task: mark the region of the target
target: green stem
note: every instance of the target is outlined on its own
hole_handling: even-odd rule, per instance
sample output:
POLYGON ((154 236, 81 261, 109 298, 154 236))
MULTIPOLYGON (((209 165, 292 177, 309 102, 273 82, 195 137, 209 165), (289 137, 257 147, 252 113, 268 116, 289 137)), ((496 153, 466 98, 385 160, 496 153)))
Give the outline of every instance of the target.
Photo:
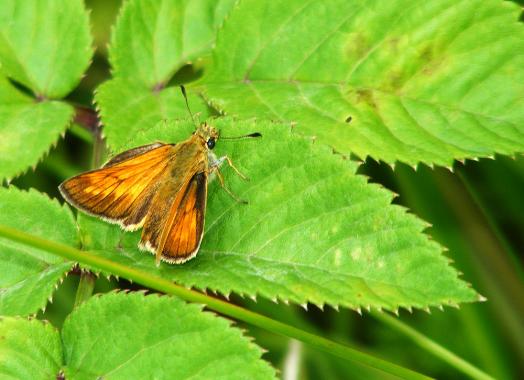
POLYGON ((409 326, 398 319, 384 313, 371 313, 375 318, 395 329, 412 340, 415 343, 421 347, 444 361, 458 370, 474 379, 489 380, 495 379, 484 372, 437 343, 409 326))
POLYGON ((92 296, 94 289, 96 279, 94 275, 90 271, 86 271, 82 270, 80 275, 80 279, 76 294, 74 305, 74 308, 78 307, 81 304, 86 301, 92 296))
POLYGON ((518 276, 519 282, 521 285, 524 275, 518 254, 514 249, 499 227, 499 226, 495 219, 491 214, 488 207, 483 202, 479 193, 471 183, 463 169, 456 171, 458 177, 471 197, 472 201, 481 213, 493 234, 495 239, 497 239, 503 252, 505 252, 511 261, 511 266, 513 269, 516 276, 518 276))
MULTIPOLYGON (((96 112, 86 107, 76 105, 75 108, 76 113, 75 118, 75 122, 83 127, 85 131, 90 131, 93 139, 93 165, 95 168, 99 166, 103 154, 104 144, 101 134, 100 124, 96 112)), ((81 270, 80 279, 75 299, 74 308, 78 307, 81 304, 89 299, 93 293, 95 284, 95 276, 89 271, 85 270, 81 270)))
POLYGON ((92 133, 78 124, 74 123, 69 130, 69 132, 73 135, 77 137, 86 143, 91 144, 93 141, 93 137, 92 133))
POLYGON ((318 349, 347 360, 363 364, 405 379, 428 379, 428 377, 408 369, 386 361, 349 347, 324 338, 229 303, 183 287, 164 279, 136 269, 119 264, 98 256, 58 243, 43 239, 9 227, 0 225, 0 236, 55 254, 70 260, 94 267, 100 270, 109 272, 158 291, 177 296, 187 301, 206 305, 209 309, 281 335, 300 340, 318 349))

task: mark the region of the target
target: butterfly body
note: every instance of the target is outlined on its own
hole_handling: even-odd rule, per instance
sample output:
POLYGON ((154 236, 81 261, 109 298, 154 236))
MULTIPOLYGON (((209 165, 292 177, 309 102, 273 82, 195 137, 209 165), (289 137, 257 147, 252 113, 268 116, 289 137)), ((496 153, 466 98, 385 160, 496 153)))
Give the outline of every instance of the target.
POLYGON ((142 146, 129 150, 115 156, 101 168, 84 173, 69 179, 62 183, 59 188, 64 198, 72 205, 89 214, 97 216, 109 222, 119 224, 124 230, 131 231, 143 228, 139 247, 156 255, 157 263, 161 260, 171 263, 183 263, 196 255, 203 237, 208 178, 211 173, 216 171, 223 186, 223 181, 217 168, 227 157, 217 160, 211 151, 219 137, 217 131, 207 124, 202 124, 189 139, 177 144, 156 143, 142 146))

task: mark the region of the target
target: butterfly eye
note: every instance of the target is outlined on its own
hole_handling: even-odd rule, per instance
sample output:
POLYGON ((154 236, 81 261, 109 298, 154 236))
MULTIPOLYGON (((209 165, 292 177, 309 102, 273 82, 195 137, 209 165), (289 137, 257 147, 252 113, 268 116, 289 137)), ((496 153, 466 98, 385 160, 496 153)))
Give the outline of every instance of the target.
POLYGON ((215 145, 215 140, 214 138, 210 138, 209 140, 208 138, 207 145, 209 149, 213 149, 215 145))

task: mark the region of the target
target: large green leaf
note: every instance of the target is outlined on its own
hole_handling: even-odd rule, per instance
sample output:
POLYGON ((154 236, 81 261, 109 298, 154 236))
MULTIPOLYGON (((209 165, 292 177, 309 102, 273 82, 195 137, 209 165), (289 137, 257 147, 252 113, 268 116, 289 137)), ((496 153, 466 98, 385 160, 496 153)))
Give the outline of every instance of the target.
POLYGON ((260 348, 243 337, 241 331, 231 327, 228 321, 201 310, 200 306, 187 304, 180 300, 172 297, 147 296, 137 293, 131 294, 114 293, 92 298, 71 314, 63 325, 62 338, 64 346, 65 377, 77 379, 190 379, 226 378, 231 379, 264 379, 275 378, 275 372, 267 363, 260 359, 262 353, 260 348))
MULTIPOLYGON (((369 306, 394 310, 399 307, 421 307, 477 300, 477 294, 457 277, 456 271, 450 267, 439 246, 422 233, 426 225, 400 207, 391 205, 392 194, 376 185, 368 184, 363 176, 354 174, 358 165, 320 144, 295 135, 285 125, 219 119, 215 122, 224 135, 231 136, 257 131, 264 135, 261 139, 219 142, 216 154, 228 154, 242 172, 251 177, 249 182, 242 181, 227 166, 222 169, 229 187, 241 197, 250 201, 248 205, 238 204, 215 183, 211 181, 204 239, 198 257, 183 265, 162 264, 160 268, 155 268, 154 257, 138 250, 137 245, 140 233, 122 233, 119 228, 83 215, 79 222, 84 245, 88 250, 112 260, 152 272, 185 285, 214 290, 227 294, 235 292, 252 296, 260 295, 300 303, 310 302, 320 305, 328 304, 355 308, 369 306)), ((135 136, 137 145, 158 140, 177 142, 191 133, 190 122, 161 123, 156 127, 135 136)))
POLYGON ((3 0, 0 9, 0 60, 4 74, 30 89, 39 97, 52 98, 61 98, 68 94, 79 82, 83 73, 89 65, 92 53, 91 43, 92 39, 89 32, 89 21, 82 0, 3 0))
MULTIPOLYGON (((58 283, 72 266, 72 262, 67 262, 55 255, 4 239, 0 239, 0 315, 24 315, 33 314, 44 307, 58 283)), ((72 246, 79 246, 78 233, 72 213, 67 206, 61 206, 56 200, 52 201, 44 195, 33 190, 27 192, 12 187, 8 188, 0 188, 0 224, 17 228, 41 237, 72 246)))
MULTIPOLYGON (((183 66, 209 54, 217 29, 234 4, 236 0, 198 0, 194 1, 182 0, 149 0, 141 1, 131 0, 124 5, 115 27, 109 52, 115 78, 104 84, 99 88, 96 100, 101 109, 101 115, 109 145, 117 151, 121 146, 116 143, 122 140, 123 135, 131 136, 138 131, 153 126, 160 120, 188 115, 186 107, 178 87, 166 87, 177 71, 183 66)), ((189 93, 192 112, 200 112, 204 118, 208 115, 207 107, 201 98, 189 93)))
POLYGON ((32 165, 36 165, 38 161, 50 148, 64 131, 72 117, 74 111, 72 107, 59 101, 53 101, 35 102, 34 99, 21 93, 4 78, 0 74, 0 179, 5 178, 9 179, 21 173, 32 165))
POLYGON ((65 96, 74 89, 88 65, 92 54, 88 17, 81 0, 30 0, 24 1, 4 0, 0 7, 0 136, 0 179, 10 179, 20 174, 30 166, 35 166, 40 158, 47 152, 65 130, 73 115, 73 107, 55 100, 65 96), (8 78, 34 94, 35 98, 23 94, 9 82, 8 78))
POLYGON ((391 163, 398 160, 413 164, 421 162, 449 165, 453 159, 488 156, 498 153, 510 154, 524 151, 524 54, 524 27, 518 20, 522 10, 513 2, 494 0, 436 0, 425 2, 402 0, 388 2, 347 0, 266 2, 247 0, 233 11, 218 35, 213 64, 204 80, 202 89, 212 104, 229 113, 245 116, 268 116, 279 119, 297 121, 300 132, 318 137, 342 152, 352 152, 362 157, 371 156, 391 163))
POLYGON ((0 379, 21 379, 44 380, 55 379, 59 373, 62 362, 62 348, 59 334, 57 330, 51 325, 35 319, 31 320, 27 320, 19 318, 5 317, 0 317, 0 379))
POLYGON ((55 379, 60 373, 67 379, 203 379, 216 378, 239 379, 275 379, 275 370, 261 358, 262 350, 243 336, 241 331, 230 326, 230 322, 209 312, 203 312, 200 306, 187 304, 173 297, 145 296, 139 293, 128 294, 112 293, 107 295, 92 298, 70 314, 64 324, 61 335, 51 325, 38 320, 27 320, 9 317, 0 317, 0 379, 55 379))

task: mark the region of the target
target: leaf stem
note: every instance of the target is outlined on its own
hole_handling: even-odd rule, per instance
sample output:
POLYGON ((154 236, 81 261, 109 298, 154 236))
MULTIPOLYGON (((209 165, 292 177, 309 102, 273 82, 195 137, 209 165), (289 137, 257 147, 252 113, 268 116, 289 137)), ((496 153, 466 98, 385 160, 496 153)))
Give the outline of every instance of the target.
POLYGON ((86 143, 91 144, 93 141, 93 136, 91 132, 86 129, 75 123, 73 123, 69 130, 69 132, 73 135, 77 137, 86 143))
POLYGON ((87 130, 93 134, 97 133, 100 124, 98 116, 96 112, 90 108, 79 105, 75 105, 75 113, 74 122, 87 130))
POLYGON ((74 308, 78 307, 81 304, 86 301, 92 296, 94 289, 96 279, 94 275, 90 271, 82 270, 80 274, 80 279, 77 290, 74 304, 74 308))
POLYGON ((485 380, 491 380, 495 379, 484 372, 426 336, 404 323, 398 319, 384 313, 372 313, 371 315, 377 319, 393 328, 409 338, 422 348, 436 356, 463 373, 474 379, 485 380))
MULTIPOLYGON (((99 118, 96 112, 90 108, 79 105, 75 105, 75 113, 74 124, 78 125, 91 133, 93 140, 93 159, 92 163, 95 168, 100 166, 103 155, 105 150, 105 146, 101 131, 101 126, 99 118)), ((81 132, 71 129, 76 135, 85 140, 86 136, 81 132)))
POLYGON ((466 191, 470 195, 474 205, 478 208, 479 212, 483 216, 493 235, 493 239, 497 239, 502 251, 504 251, 511 261, 511 266, 514 271, 514 276, 518 276, 519 282, 521 285, 524 278, 524 273, 517 253, 503 233, 495 219, 483 202, 479 193, 469 179, 465 170, 461 168, 462 169, 456 171, 458 177, 462 183, 466 191))
POLYGON ((135 282, 158 291, 177 296, 187 301, 206 305, 209 309, 281 335, 297 339, 323 351, 350 361, 357 362, 405 379, 428 379, 428 377, 419 373, 327 339, 243 308, 178 285, 159 277, 154 276, 146 272, 122 265, 75 248, 34 236, 10 227, 0 225, 0 236, 55 254, 64 258, 85 264, 135 282))

